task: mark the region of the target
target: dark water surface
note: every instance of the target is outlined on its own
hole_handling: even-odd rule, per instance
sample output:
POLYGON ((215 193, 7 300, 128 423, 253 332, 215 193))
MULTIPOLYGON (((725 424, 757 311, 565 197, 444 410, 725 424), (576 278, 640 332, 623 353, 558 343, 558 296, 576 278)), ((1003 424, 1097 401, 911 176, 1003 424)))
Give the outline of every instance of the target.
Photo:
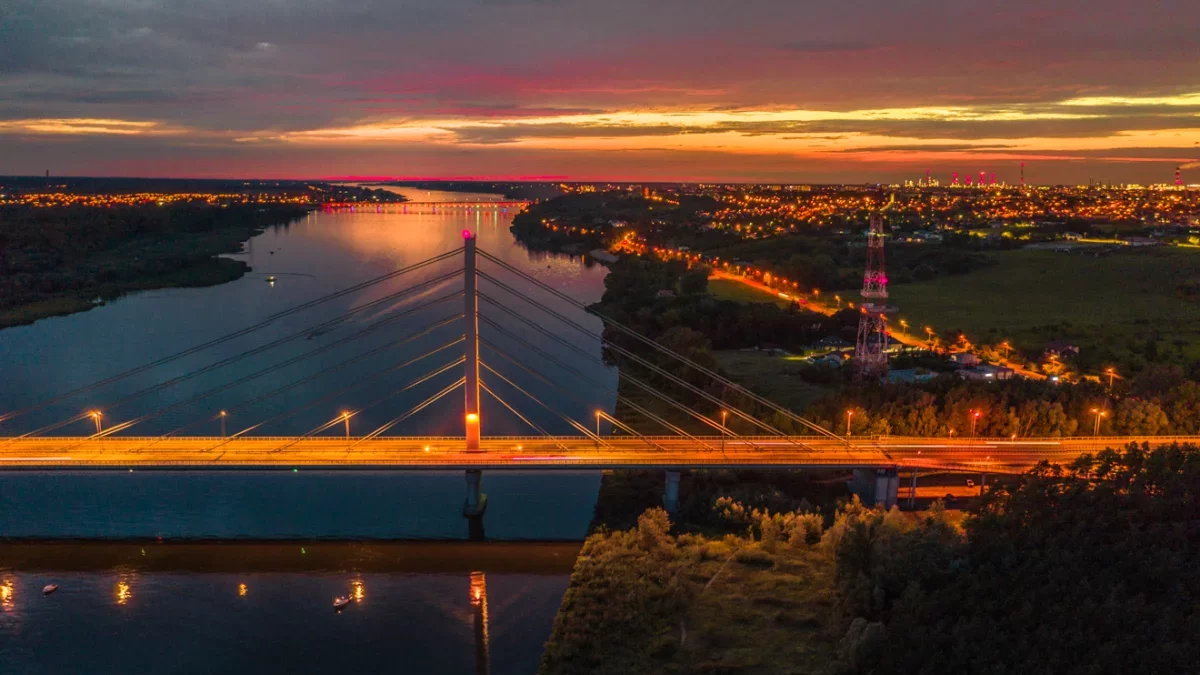
POLYGON ((573 544, 370 543, 144 544, 0 544, 0 557, 16 565, 17 571, 0 568, 0 672, 7 674, 113 673, 531 673, 535 671, 579 545, 573 544), (332 598, 346 595, 354 601, 340 613, 332 610, 332 598), (41 589, 50 582, 60 587, 48 597, 41 589))
MULTIPOLYGON (((534 673, 579 545, 531 543, 581 540, 587 530, 600 481, 597 473, 484 473, 486 544, 392 541, 467 539, 470 530, 461 513, 465 487, 462 473, 336 472, 0 472, 0 673, 306 673, 311 672, 534 673), (333 596, 357 593, 363 597, 338 615, 331 610, 333 596), (41 587, 58 583, 60 591, 43 598, 41 587), (47 541, 110 539, 108 544, 47 541)), ((508 230, 513 211, 365 210, 316 214, 253 239, 242 256, 255 270, 238 281, 210 288, 161 290, 133 294, 91 311, 0 331, 0 410, 15 410, 240 329, 279 311, 461 246, 463 228, 478 232, 479 247, 585 303, 600 298, 605 270, 576 257, 535 255, 517 246, 508 230)), ((387 317, 462 287, 457 278, 314 331, 351 308, 461 267, 457 257, 276 321, 259 332, 3 423, 3 436, 49 427, 91 408, 103 411, 105 426, 138 419, 128 435, 218 435, 217 410, 229 409, 229 433, 260 423, 253 435, 305 435, 346 409, 363 409, 352 421, 355 436, 384 425, 461 376, 457 369, 399 394, 404 385, 462 354, 451 348, 406 368, 387 370, 462 335, 461 324, 446 326, 410 343, 343 366, 339 364, 463 311, 461 300, 443 303, 280 369, 246 380, 253 373, 350 336, 387 317), (296 334, 300 337, 248 358, 236 357, 274 340, 296 334), (226 358, 236 361, 193 378, 194 370, 226 358), (148 389, 183 376, 168 388, 148 389)), ((545 374, 571 394, 546 385, 484 350, 483 359, 560 413, 587 421, 595 408, 612 409, 612 395, 543 366, 545 374)), ((462 394, 459 390, 389 430, 392 435, 462 435, 462 394)), ((482 313, 605 384, 615 386, 615 374, 485 306, 482 313)), ((558 416, 496 381, 496 391, 538 425, 557 433, 573 433, 558 416)), ((481 281, 480 289, 599 357, 599 347, 481 281)), ((534 434, 487 395, 481 411, 486 435, 534 434)), ((593 329, 599 321, 506 275, 503 280, 593 329)), ((516 357, 532 359, 521 345, 481 325, 482 334, 516 357)), ((90 421, 47 431, 40 435, 79 435, 91 432, 90 421)), ((466 200, 481 196, 421 192, 414 200, 466 200)), ((481 262, 481 270, 501 277, 495 265, 481 262)))

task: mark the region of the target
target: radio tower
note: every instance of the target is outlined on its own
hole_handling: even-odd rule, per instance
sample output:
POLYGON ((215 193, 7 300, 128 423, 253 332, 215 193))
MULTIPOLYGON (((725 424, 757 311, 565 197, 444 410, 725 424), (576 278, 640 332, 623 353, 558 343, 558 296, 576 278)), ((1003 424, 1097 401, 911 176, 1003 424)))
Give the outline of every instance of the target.
MULTIPOLYGON (((877 209, 870 215, 865 273, 861 295, 863 299, 857 336, 854 361, 857 376, 864 379, 882 377, 887 373, 888 365, 886 352, 887 340, 886 314, 887 310, 887 279, 885 271, 883 209, 877 209)), ((894 204, 894 194, 886 207, 894 204)))

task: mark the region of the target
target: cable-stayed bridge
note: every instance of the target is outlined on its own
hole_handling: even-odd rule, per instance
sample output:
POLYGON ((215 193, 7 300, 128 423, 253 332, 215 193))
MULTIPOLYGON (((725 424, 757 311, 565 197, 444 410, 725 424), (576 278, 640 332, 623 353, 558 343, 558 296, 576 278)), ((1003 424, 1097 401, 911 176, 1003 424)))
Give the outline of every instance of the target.
POLYGON ((840 436, 724 378, 720 374, 641 335, 614 318, 589 309, 557 289, 477 247, 474 234, 464 230, 464 246, 270 315, 244 328, 0 416, 0 424, 72 402, 103 402, 18 435, 0 438, 0 469, 233 469, 362 468, 464 470, 468 479, 467 514, 482 513, 481 471, 646 468, 665 469, 665 504, 677 504, 679 471, 686 468, 796 468, 852 470, 863 493, 887 504, 896 502, 900 470, 1014 473, 1045 459, 1065 461, 1100 448, 1133 440, 1157 445, 1194 439, 1185 437, 1042 439, 851 438, 840 436), (142 389, 113 394, 114 385, 210 354, 220 346, 385 282, 415 278, 421 272, 433 275, 328 318, 180 373, 159 376, 142 389), (461 436, 391 436, 393 430, 413 417, 433 414, 435 403, 462 392, 461 436), (232 370, 237 377, 137 414, 121 415, 137 401, 232 370), (365 327, 256 370, 246 370, 253 357, 295 346, 364 318, 365 327), (261 383, 298 363, 324 363, 340 358, 307 375, 233 403, 225 400, 241 386, 261 383), (495 403, 530 430, 527 436, 490 436, 480 405, 485 399, 495 403), (136 435, 139 429, 218 399, 226 405, 212 416, 202 417, 155 436, 136 435), (292 406, 289 396, 351 366, 370 366, 371 372, 292 406), (622 389, 593 376, 603 359, 576 343, 580 337, 597 342, 621 369, 622 389), (586 406, 584 391, 611 394, 622 417, 598 410, 585 419, 572 418, 563 408, 586 406), (371 385, 384 387, 383 394, 330 416, 331 409, 348 395, 371 385), (262 435, 283 420, 320 419, 304 433, 286 437, 262 435), (608 330, 599 333, 533 293, 556 299, 559 306, 597 315, 608 330), (369 432, 351 435, 351 422, 368 414, 387 418, 369 432), (387 341, 345 359, 342 349, 369 336, 387 341), (287 399, 290 405, 247 423, 260 403, 287 399), (437 346, 388 362, 387 357, 408 348, 423 349, 432 339, 437 346), (95 434, 69 437, 63 431, 94 423, 95 434), (397 406, 398 399, 433 390, 415 405, 397 406), (448 308, 451 314, 430 321, 425 310, 448 308), (552 433, 546 420, 571 434, 552 433), (219 424, 219 436, 199 435, 219 424), (454 268, 438 274, 434 266, 448 264, 454 268))

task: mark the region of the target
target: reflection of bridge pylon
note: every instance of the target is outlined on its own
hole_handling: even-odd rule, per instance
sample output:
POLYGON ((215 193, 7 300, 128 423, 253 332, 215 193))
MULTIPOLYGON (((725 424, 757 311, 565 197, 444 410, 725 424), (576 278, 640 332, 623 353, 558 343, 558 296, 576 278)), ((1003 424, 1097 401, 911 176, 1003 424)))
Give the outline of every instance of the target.
POLYGON ((490 644, 487 587, 485 574, 479 570, 470 573, 470 603, 473 609, 474 627, 475 662, 477 675, 488 675, 490 671, 490 644))

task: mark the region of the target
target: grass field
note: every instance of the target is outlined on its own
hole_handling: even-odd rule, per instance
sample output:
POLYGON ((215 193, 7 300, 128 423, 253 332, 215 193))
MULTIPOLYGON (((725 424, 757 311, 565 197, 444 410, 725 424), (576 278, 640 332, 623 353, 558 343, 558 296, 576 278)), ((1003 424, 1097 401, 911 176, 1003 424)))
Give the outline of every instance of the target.
POLYGON ((790 303, 775 295, 740 282, 728 279, 710 279, 708 283, 708 290, 714 297, 724 300, 730 300, 743 303, 760 302, 772 302, 781 307, 787 307, 790 303))
POLYGON ((806 366, 799 361, 755 351, 725 350, 713 352, 719 365, 730 379, 764 397, 799 414, 813 401, 822 397, 833 389, 810 383, 801 379, 799 371, 806 366))
POLYGON ((1200 252, 1188 248, 1125 249, 1099 258, 1091 254, 1027 250, 992 253, 995 264, 965 275, 944 277, 929 281, 891 286, 890 303, 900 308, 897 317, 908 321, 910 331, 919 333, 926 324, 945 337, 961 329, 975 342, 996 343, 1006 339, 1027 353, 1039 353, 1050 340, 1063 337, 1082 347, 1081 357, 1091 361, 1146 359, 1146 343, 1156 339, 1157 360, 1200 360, 1200 300, 1182 295, 1180 285, 1200 280, 1200 252))

